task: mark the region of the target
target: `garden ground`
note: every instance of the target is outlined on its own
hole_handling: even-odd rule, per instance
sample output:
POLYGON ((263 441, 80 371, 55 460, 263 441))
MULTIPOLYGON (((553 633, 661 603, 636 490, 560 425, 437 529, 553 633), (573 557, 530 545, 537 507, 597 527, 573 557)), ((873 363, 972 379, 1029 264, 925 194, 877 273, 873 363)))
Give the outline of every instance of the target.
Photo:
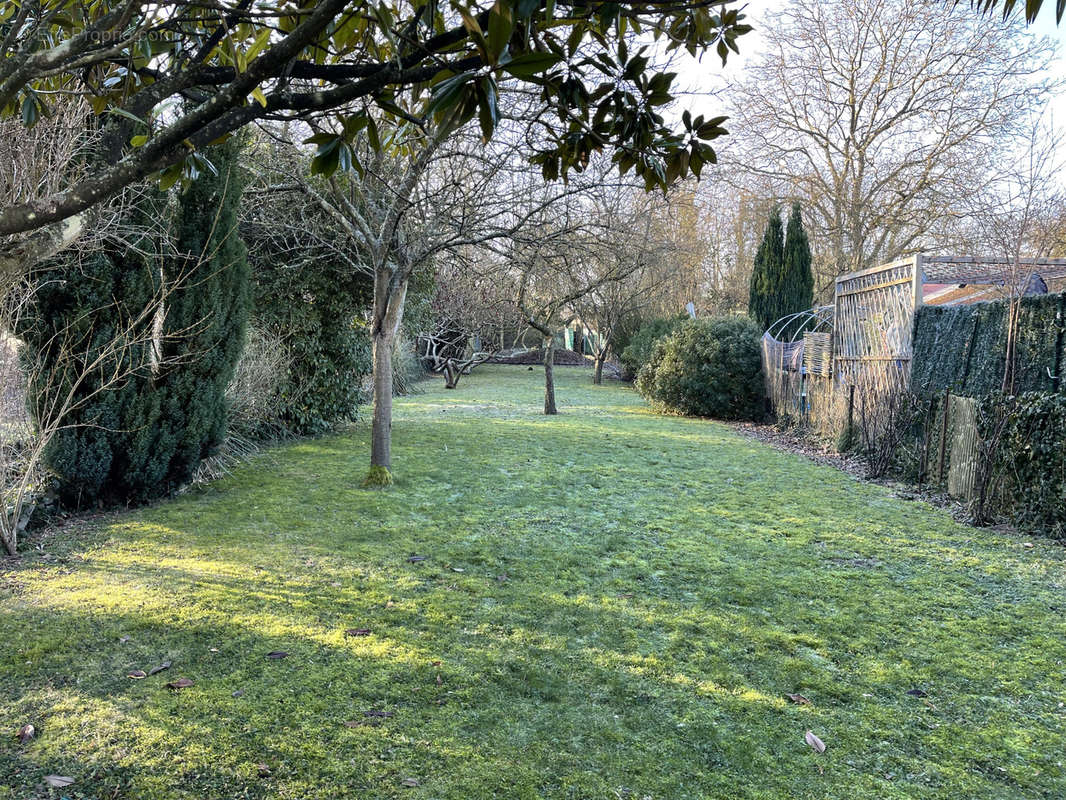
POLYGON ((60 529, 0 575, 3 646, 0 657, 0 797, 137 798, 721 798, 1059 798, 1066 794, 1066 552, 1058 545, 955 524, 946 513, 740 436, 718 423, 654 415, 626 386, 592 386, 586 369, 558 369, 561 416, 540 417, 542 375, 522 367, 486 367, 447 392, 434 382, 421 394, 398 400, 394 436, 397 485, 385 493, 358 489, 367 461, 369 429, 279 448, 214 485, 148 509, 60 529), (65 789, 43 789, 47 773, 74 778, 65 789), (36 726, 37 736, 21 744, 13 734, 25 722, 36 726), (803 739, 809 729, 828 745, 820 756, 803 739), (165 663, 171 668, 140 680, 126 675, 165 663), (181 677, 193 681, 188 689, 165 688, 181 677))

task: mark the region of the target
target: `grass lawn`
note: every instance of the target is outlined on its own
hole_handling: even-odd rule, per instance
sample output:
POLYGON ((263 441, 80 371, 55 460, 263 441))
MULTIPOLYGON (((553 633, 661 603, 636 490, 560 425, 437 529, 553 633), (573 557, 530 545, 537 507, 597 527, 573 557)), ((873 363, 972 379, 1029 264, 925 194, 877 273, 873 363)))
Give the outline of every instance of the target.
POLYGON ((358 489, 368 458, 368 428, 275 450, 222 482, 166 503, 53 535, 45 549, 0 572, 0 798, 541 798, 730 798, 1064 798, 1066 789, 1066 551, 1050 543, 957 525, 945 513, 736 435, 717 423, 652 415, 630 388, 592 385, 586 370, 559 369, 560 417, 540 417, 541 371, 489 366, 464 379, 455 392, 427 383, 425 393, 398 401, 394 433, 397 486, 385 493, 358 489), (65 789, 42 788, 46 773, 75 778, 65 789), (166 661, 172 668, 136 681, 125 676, 166 661), (38 736, 22 744, 13 735, 23 722, 36 725, 38 736), (820 756, 803 741, 810 729, 829 746, 820 756), (166 689, 177 678, 191 678, 192 688, 166 689), (785 693, 803 694, 811 704, 794 704, 785 693))

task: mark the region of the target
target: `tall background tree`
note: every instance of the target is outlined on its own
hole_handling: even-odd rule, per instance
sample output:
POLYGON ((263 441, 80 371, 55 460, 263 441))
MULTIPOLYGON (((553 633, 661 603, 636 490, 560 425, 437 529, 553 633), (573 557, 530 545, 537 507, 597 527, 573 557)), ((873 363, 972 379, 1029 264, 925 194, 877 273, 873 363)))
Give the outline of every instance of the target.
POLYGON ((907 0, 796 0, 764 21, 765 49, 739 80, 730 85, 732 134, 721 154, 741 186, 761 186, 781 200, 803 198, 820 288, 828 287, 834 276, 891 260, 926 245, 941 225, 960 210, 959 201, 983 186, 990 167, 1010 148, 1032 110, 1045 102, 1053 85, 1047 70, 1053 46, 1026 31, 1018 18, 981 17, 964 3, 914 3, 907 0))
POLYGON ((811 308, 814 301, 814 279, 812 271, 812 255, 807 234, 804 228, 800 203, 793 202, 787 225, 784 244, 783 269, 783 279, 778 290, 781 306, 781 316, 792 313, 797 313, 811 308))
POLYGON ((780 302, 778 294, 784 271, 784 238, 779 208, 774 207, 771 211, 763 237, 755 255, 750 285, 748 315, 764 330, 780 317, 780 302))

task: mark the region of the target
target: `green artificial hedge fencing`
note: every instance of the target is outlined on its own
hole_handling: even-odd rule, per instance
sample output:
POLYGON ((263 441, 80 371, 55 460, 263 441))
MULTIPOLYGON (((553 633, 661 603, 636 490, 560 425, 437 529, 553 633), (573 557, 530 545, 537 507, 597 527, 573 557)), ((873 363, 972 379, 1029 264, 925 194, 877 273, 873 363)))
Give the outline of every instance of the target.
POLYGON ((1030 392, 1012 398, 993 394, 979 400, 978 423, 982 437, 989 437, 994 427, 1001 422, 1003 430, 994 460, 993 471, 1000 477, 996 489, 998 506, 1008 511, 1012 520, 1019 528, 1058 539, 1066 539, 1066 395, 1030 392))
MULTIPOLYGON (((954 393, 972 397, 980 397, 1001 390, 1005 362, 1008 301, 1003 300, 960 306, 922 306, 916 316, 913 341, 912 385, 917 393, 927 396, 949 389, 954 393)), ((1064 319, 1066 315, 1066 294, 1052 294, 1022 298, 1020 311, 1015 392, 1066 392, 1066 382, 1056 378, 1066 366, 1064 350, 1064 319)))

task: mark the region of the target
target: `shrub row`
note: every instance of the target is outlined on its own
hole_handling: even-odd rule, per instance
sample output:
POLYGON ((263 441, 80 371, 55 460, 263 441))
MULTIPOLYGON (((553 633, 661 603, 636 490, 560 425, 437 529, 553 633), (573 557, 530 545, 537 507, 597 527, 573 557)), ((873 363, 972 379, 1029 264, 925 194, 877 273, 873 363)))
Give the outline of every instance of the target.
POLYGON ((993 467, 1000 480, 995 493, 1001 508, 1007 509, 1014 524, 1023 529, 1060 539, 1066 539, 1066 395, 1032 392, 1013 397, 992 394, 980 400, 978 417, 980 433, 988 438, 997 422, 1004 425, 993 467))

